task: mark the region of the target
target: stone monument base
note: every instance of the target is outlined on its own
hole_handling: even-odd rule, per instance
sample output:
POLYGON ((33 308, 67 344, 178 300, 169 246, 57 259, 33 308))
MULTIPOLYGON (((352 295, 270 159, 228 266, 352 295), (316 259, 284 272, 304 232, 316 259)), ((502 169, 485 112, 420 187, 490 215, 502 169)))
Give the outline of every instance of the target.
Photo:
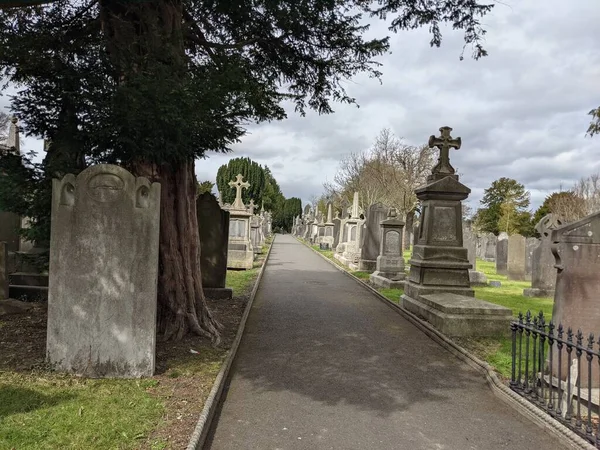
POLYGON ((554 298, 555 292, 554 290, 550 290, 535 288, 527 288, 523 290, 523 296, 528 297, 547 297, 554 298))
POLYGON ((358 270, 368 272, 373 272, 376 270, 377 262, 376 260, 368 260, 360 259, 359 262, 358 266, 358 270))
POLYGON ((389 274, 377 271, 371 274, 369 278, 370 283, 377 287, 381 288, 404 289, 405 280, 405 273, 394 274, 390 277, 388 277, 389 274))
POLYGON ((205 297, 213 299, 222 300, 232 300, 232 293, 233 293, 231 288, 211 288, 205 287, 203 290, 205 297))
POLYGON ((510 335, 510 322, 512 318, 512 313, 510 309, 471 297, 449 293, 438 293, 436 294, 423 295, 417 300, 406 295, 401 296, 401 306, 419 317, 424 319, 444 334, 457 337, 476 336, 510 335))
POLYGON ((486 275, 483 273, 478 271, 470 270, 469 271, 469 277, 470 285, 473 286, 483 286, 488 285, 488 281, 486 275))
POLYGON ((252 247, 245 244, 231 244, 230 242, 227 258, 227 269, 243 269, 248 270, 253 268, 254 254, 252 247), (240 247, 239 249, 236 247, 240 247), (236 246, 233 248, 231 247, 236 246))

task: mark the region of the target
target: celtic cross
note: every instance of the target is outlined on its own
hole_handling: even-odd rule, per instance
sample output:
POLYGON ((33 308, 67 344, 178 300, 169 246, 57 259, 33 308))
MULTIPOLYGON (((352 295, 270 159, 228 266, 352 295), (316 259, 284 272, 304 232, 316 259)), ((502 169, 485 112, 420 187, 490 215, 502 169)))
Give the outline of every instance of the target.
POLYGON ((449 152, 450 148, 460 149, 461 145, 461 139, 460 137, 453 139, 450 135, 452 128, 445 126, 440 128, 441 137, 430 136, 428 144, 430 148, 437 147, 440 151, 440 155, 438 159, 438 162, 432 170, 432 174, 452 175, 455 173, 455 169, 450 165, 449 152))
POLYGON ((243 174, 237 174, 236 181, 232 181, 227 184, 236 190, 236 198, 232 206, 236 209, 244 209, 244 204, 242 200, 242 188, 250 188, 250 184, 247 182, 243 182, 243 174))

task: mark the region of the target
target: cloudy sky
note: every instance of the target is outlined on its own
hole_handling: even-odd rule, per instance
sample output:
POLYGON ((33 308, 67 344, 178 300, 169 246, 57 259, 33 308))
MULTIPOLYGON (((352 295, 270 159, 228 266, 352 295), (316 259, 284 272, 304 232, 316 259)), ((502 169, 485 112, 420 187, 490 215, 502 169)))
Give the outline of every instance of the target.
MULTIPOLYGON (((453 135, 462 137, 462 148, 451 153, 452 164, 462 173, 461 181, 473 190, 468 202, 476 208, 485 188, 494 180, 503 176, 514 178, 523 183, 531 193, 533 207, 539 206, 546 195, 562 187, 568 188, 579 178, 600 171, 600 136, 593 138, 584 136, 590 120, 587 111, 600 105, 600 27, 600 2, 593 0, 566 1, 562 0, 509 0, 497 3, 493 12, 483 20, 488 32, 485 47, 490 55, 476 62, 468 57, 470 49, 465 50, 465 60, 459 61, 463 40, 462 32, 446 30, 441 48, 430 48, 427 29, 391 35, 391 54, 381 57, 383 76, 382 83, 359 76, 347 84, 348 93, 359 101, 360 106, 335 105, 335 114, 324 116, 310 113, 304 118, 290 111, 288 120, 252 126, 232 154, 212 156, 196 164, 198 179, 214 181, 218 167, 234 157, 245 156, 271 168, 286 197, 297 196, 307 201, 310 195, 322 193, 322 183, 333 178, 340 160, 346 154, 367 149, 382 128, 389 127, 408 144, 421 145, 444 124, 454 128, 453 135)), ((385 23, 374 21, 373 36, 389 35, 385 23)), ((25 147, 41 150, 41 142, 28 138, 25 147)))

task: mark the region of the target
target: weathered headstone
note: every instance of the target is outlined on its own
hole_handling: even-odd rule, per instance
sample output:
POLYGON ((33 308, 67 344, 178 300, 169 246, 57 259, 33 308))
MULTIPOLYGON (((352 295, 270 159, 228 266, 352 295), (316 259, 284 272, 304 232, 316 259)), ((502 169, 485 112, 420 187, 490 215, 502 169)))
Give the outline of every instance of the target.
POLYGON ((554 293, 557 272, 555 266, 555 261, 551 249, 552 244, 551 239, 552 230, 556 229, 563 225, 562 220, 555 215, 550 214, 543 217, 536 225, 536 230, 540 234, 541 238, 537 247, 533 250, 532 261, 532 288, 524 289, 523 295, 527 297, 554 297, 554 293))
POLYGON ((358 268, 360 271, 371 272, 376 271, 377 259, 380 253, 381 233, 380 223, 387 218, 388 210, 382 203, 376 203, 368 207, 364 230, 363 241, 361 247, 361 254, 358 268))
POLYGON ((461 145, 461 138, 454 139, 450 136, 451 128, 442 126, 440 137, 430 136, 429 146, 440 148, 440 157, 425 185, 415 190, 416 196, 421 202, 421 215, 418 240, 414 247, 410 261, 410 271, 401 300, 402 307, 426 320, 445 334, 452 336, 471 336, 497 334, 508 334, 512 313, 510 309, 479 300, 474 298, 474 291, 470 288, 469 269, 473 266, 469 263, 467 250, 463 245, 463 232, 461 223, 462 211, 461 201, 468 197, 470 189, 461 183, 450 163, 449 152, 451 148, 459 149, 461 145))
POLYGON ((477 245, 477 239, 471 227, 471 222, 463 222, 463 246, 467 249, 469 262, 472 266, 472 269, 469 269, 469 278, 471 286, 476 286, 487 285, 487 278, 485 274, 476 270, 476 263, 477 257, 476 253, 477 245))
POLYGON ((509 236, 508 243, 507 273, 510 280, 518 280, 522 281, 526 279, 525 271, 526 257, 526 241, 525 237, 519 234, 509 236))
POLYGON ((508 239, 509 237, 507 233, 502 232, 497 236, 496 249, 496 256, 495 260, 496 266, 496 273, 500 275, 507 275, 508 253, 508 239))
POLYGON ((334 241, 333 239, 332 249, 336 249, 337 245, 339 244, 341 228, 342 219, 340 217, 338 212, 337 218, 336 216, 332 221, 334 225, 333 228, 333 233, 334 241))
POLYGON ((396 209, 392 208, 388 211, 386 220, 381 221, 380 226, 381 239, 380 240, 380 252, 376 262, 376 271, 370 275, 370 282, 378 287, 391 288, 401 288, 404 286, 405 272, 405 265, 403 255, 403 247, 402 243, 403 235, 404 222, 398 218, 396 209))
POLYGON ((198 196, 196 203, 200 245, 200 258, 202 285, 205 296, 209 298, 222 299, 232 299, 232 289, 226 287, 228 243, 230 213, 222 209, 214 195, 208 191, 198 196))
POLYGON ((160 185, 141 177, 137 178, 123 168, 112 165, 97 165, 86 169, 77 176, 70 174, 64 176, 62 180, 53 180, 51 227, 50 278, 48 307, 47 346, 48 361, 58 369, 91 377, 132 377, 151 376, 154 372, 155 356, 160 205, 160 185))
POLYGON ((525 248, 525 275, 527 280, 531 280, 533 267, 532 268, 533 262, 533 254, 534 250, 539 244, 540 240, 534 237, 530 237, 526 239, 525 248))
POLYGON ((360 218, 359 197, 359 193, 355 192, 351 209, 351 213, 349 218, 345 220, 345 224, 342 228, 342 237, 341 241, 336 248, 336 254, 333 256, 343 264, 355 270, 357 269, 360 256, 361 231, 364 221, 360 218))
POLYGON ((0 300, 8 299, 9 295, 9 288, 8 265, 8 251, 6 243, 0 241, 0 300))
MULTIPOLYGON (((555 324, 561 323, 565 328, 570 327, 574 330, 580 330, 585 333, 586 338, 588 333, 597 333, 600 328, 600 309, 598 305, 600 293, 600 213, 599 211, 580 220, 560 227, 552 231, 551 237, 553 254, 557 271, 552 319, 555 324)), ((592 386, 598 387, 597 364, 592 364, 593 371, 592 386)), ((582 386, 587 386, 587 371, 582 371, 582 386)), ((563 370, 563 374, 568 373, 563 370)))

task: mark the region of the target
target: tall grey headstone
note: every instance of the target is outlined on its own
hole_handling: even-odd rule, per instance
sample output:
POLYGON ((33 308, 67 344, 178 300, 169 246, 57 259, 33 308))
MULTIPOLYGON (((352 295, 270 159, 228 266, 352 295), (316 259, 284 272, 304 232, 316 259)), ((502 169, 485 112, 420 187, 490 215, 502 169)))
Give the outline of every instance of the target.
POLYGON ((526 259, 526 241, 525 237, 519 234, 509 236, 508 243, 507 273, 510 280, 518 280, 522 281, 526 279, 525 271, 526 259))
POLYGON ((47 354, 50 363, 55 364, 58 369, 91 377, 113 377, 128 378, 154 375, 155 360, 160 207, 160 185, 141 177, 137 178, 123 168, 112 165, 98 165, 88 168, 76 176, 67 173, 62 180, 53 180, 47 339, 47 354))
POLYGON ((333 225, 334 223, 333 231, 334 241, 332 247, 335 250, 340 241, 341 226, 342 220, 339 216, 339 215, 333 219, 333 225))
POLYGON ((380 253, 381 232, 380 223, 386 219, 389 210, 381 203, 376 203, 368 207, 363 236, 363 242, 361 248, 361 256, 359 262, 359 271, 374 272, 376 269, 377 259, 380 253))
MULTIPOLYGON (((598 305, 600 294, 600 211, 574 222, 560 227, 552 231, 551 237, 553 254, 557 271, 552 319, 555 324, 561 323, 565 328, 570 327, 574 330, 581 330, 587 336, 588 332, 596 334, 600 328, 600 309, 598 305)), ((598 387, 598 364, 592 364, 592 387, 598 387)), ((581 376, 580 383, 587 387, 587 371, 583 370, 581 376)), ((563 357, 563 364, 567 361, 563 357)))
POLYGON ((472 265, 472 269, 469 269, 469 278, 471 286, 476 286, 487 285, 487 278, 485 274, 476 270, 477 250, 477 238, 471 227, 471 222, 463 222, 463 244, 466 249, 467 247, 469 263, 472 265))
POLYGON ((540 234, 541 238, 537 247, 533 250, 532 261, 532 273, 531 277, 532 281, 532 287, 523 290, 523 295, 527 297, 549 297, 553 298, 555 293, 555 285, 557 272, 555 266, 555 260, 551 250, 552 245, 551 236, 552 230, 559 228, 563 225, 562 220, 555 215, 550 214, 543 217, 536 225, 536 231, 540 234))
POLYGON ((502 275, 507 275, 508 253, 508 233, 502 232, 497 236, 496 247, 496 256, 495 260, 496 266, 496 270, 497 274, 502 275))
POLYGON ((209 192, 206 192, 197 197, 196 205, 200 244, 200 260, 202 285, 205 296, 218 299, 232 299, 232 289, 226 287, 229 222, 230 213, 222 209, 214 195, 209 192))

